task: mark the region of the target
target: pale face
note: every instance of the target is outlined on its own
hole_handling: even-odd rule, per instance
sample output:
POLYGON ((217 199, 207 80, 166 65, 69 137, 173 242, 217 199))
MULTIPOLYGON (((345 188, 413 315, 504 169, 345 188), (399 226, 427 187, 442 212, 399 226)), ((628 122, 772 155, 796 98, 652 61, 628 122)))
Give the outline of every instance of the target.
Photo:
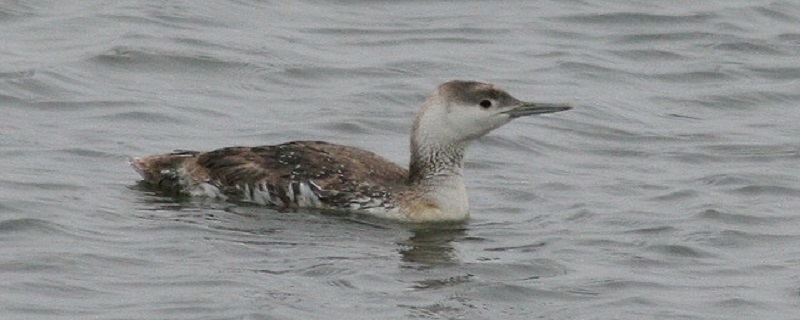
POLYGON ((571 108, 565 105, 522 102, 493 85, 475 82, 451 81, 440 86, 435 94, 427 100, 424 111, 418 118, 415 128, 424 140, 442 143, 461 143, 478 138, 518 117, 544 113, 563 111, 571 108))
POLYGON ((505 112, 522 105, 522 102, 512 97, 503 91, 489 87, 484 90, 475 90, 471 96, 466 99, 452 99, 447 107, 447 112, 444 125, 448 126, 461 137, 466 140, 472 140, 484 135, 497 128, 511 121, 512 117, 505 112))

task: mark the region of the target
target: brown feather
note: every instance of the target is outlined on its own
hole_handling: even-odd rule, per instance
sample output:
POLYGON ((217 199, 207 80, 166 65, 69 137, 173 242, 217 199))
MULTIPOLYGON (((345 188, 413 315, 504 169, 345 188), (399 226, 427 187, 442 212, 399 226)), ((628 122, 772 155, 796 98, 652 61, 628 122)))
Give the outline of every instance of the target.
POLYGON ((407 171, 386 159, 366 150, 318 141, 296 141, 278 145, 251 147, 230 147, 202 153, 194 152, 184 152, 146 157, 135 160, 133 164, 145 179, 161 187, 176 188, 180 182, 179 175, 183 172, 195 183, 207 182, 215 186, 228 196, 242 197, 246 185, 251 191, 263 184, 288 207, 293 205, 288 193, 298 194, 299 183, 307 183, 327 207, 346 208, 352 200, 360 197, 383 198, 390 196, 392 191, 402 189, 407 175, 407 171))

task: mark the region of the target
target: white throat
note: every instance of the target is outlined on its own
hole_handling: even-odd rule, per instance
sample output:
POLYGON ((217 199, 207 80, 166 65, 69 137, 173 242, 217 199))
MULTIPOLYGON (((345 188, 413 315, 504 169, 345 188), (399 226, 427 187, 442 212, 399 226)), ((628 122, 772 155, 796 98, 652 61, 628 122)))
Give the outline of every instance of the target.
POLYGON ((452 132, 447 132, 447 128, 436 124, 436 115, 427 114, 418 119, 415 124, 411 140, 411 156, 407 183, 419 191, 421 201, 433 204, 440 212, 440 218, 452 220, 464 219, 468 215, 469 207, 467 194, 463 176, 463 160, 469 139, 459 141, 451 138, 452 132))

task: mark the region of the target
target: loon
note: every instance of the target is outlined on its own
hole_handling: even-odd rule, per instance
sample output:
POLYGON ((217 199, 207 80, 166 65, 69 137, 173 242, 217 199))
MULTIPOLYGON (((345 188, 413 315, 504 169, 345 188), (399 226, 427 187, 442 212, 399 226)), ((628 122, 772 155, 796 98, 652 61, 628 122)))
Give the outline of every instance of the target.
POLYGON ((463 173, 464 153, 470 142, 519 117, 570 110, 566 104, 522 102, 493 84, 454 80, 440 85, 423 103, 414 121, 411 136, 411 155, 408 171, 376 154, 358 148, 319 141, 296 141, 275 145, 248 147, 240 146, 223 148, 208 152, 183 151, 132 159, 131 164, 146 182, 164 190, 192 196, 204 196, 266 205, 285 209, 310 208, 340 210, 411 222, 458 221, 468 219, 469 208, 463 173))

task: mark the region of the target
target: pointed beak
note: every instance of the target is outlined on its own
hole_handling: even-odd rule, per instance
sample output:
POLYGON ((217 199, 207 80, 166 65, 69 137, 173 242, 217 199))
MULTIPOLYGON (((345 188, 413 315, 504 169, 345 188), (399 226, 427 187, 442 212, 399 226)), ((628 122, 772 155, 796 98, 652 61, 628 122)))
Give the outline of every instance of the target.
POLYGON ((547 103, 539 103, 523 102, 522 105, 509 110, 502 113, 508 114, 511 118, 516 118, 526 116, 564 111, 572 109, 573 108, 565 104, 547 103))

